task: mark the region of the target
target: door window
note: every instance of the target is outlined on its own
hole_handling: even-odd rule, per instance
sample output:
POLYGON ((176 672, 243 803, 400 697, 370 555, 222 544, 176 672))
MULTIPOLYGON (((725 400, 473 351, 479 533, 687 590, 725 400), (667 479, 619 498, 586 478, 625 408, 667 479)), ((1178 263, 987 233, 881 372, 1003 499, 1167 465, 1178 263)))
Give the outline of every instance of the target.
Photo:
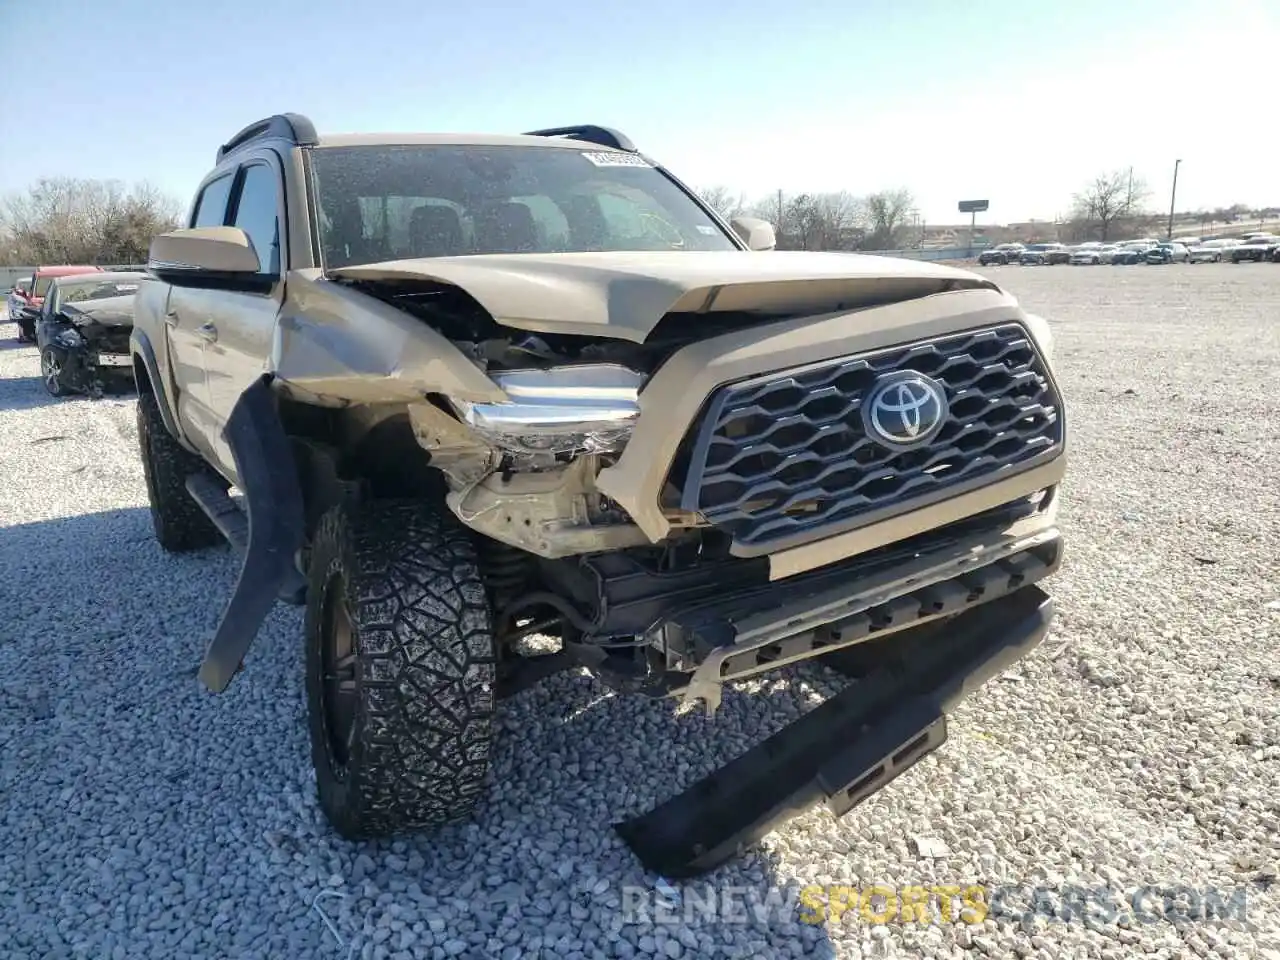
POLYGON ((280 244, 278 203, 279 187, 277 175, 271 167, 263 163, 255 163, 244 168, 232 225, 240 228, 247 234, 260 261, 261 273, 274 276, 280 273, 280 244))
POLYGON ((191 223, 191 227, 221 226, 225 224, 227 205, 233 180, 230 173, 208 183, 201 193, 191 223))

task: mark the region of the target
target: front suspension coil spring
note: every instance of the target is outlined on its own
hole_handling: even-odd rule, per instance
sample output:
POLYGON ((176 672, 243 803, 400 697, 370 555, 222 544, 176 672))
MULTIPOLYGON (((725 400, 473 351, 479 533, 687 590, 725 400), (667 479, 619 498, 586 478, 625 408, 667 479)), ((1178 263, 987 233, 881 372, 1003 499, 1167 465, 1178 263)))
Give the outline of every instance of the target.
POLYGON ((515 547, 483 537, 479 545, 480 563, 484 581, 494 610, 499 611, 509 605, 512 600, 524 591, 528 582, 532 560, 531 556, 515 547))

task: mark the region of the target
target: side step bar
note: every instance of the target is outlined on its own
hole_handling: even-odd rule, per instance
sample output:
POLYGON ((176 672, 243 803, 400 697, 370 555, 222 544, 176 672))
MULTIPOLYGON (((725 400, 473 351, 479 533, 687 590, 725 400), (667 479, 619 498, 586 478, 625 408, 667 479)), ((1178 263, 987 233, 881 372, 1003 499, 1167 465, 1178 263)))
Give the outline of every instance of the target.
POLYGON ((244 512, 212 479, 198 475, 188 478, 186 488, 243 559, 239 577, 199 671, 198 677, 211 692, 223 692, 239 669, 251 643, 278 598, 299 603, 306 585, 294 562, 305 532, 301 493, 289 440, 281 423, 269 385, 271 379, 265 374, 241 394, 222 433, 234 457, 246 506, 244 512))
MULTIPOLYGON (((207 474, 201 473, 188 477, 185 486, 192 497, 217 527, 233 549, 243 557, 249 549, 250 531, 249 517, 235 502, 224 487, 207 474)), ((282 586, 278 599, 288 604, 298 606, 305 604, 305 580, 294 565, 282 586)))
POLYGON ((1040 587, 1031 585, 962 613, 951 620, 935 622, 884 641, 890 651, 871 674, 650 812, 616 824, 615 829, 646 868, 672 880, 693 877, 715 869, 786 821, 824 801, 837 818, 879 790, 941 745, 947 736, 945 715, 970 693, 1036 647, 1047 634, 1053 615, 1053 602, 1040 587))

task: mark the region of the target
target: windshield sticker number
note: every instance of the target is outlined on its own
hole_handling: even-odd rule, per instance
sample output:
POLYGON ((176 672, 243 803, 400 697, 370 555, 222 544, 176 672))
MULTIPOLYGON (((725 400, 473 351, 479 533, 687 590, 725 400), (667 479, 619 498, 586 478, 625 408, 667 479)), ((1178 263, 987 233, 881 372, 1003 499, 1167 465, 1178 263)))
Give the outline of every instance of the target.
POLYGON ((643 167, 647 168, 652 166, 648 161, 638 155, 626 153, 598 152, 584 152, 580 155, 597 167, 643 167))

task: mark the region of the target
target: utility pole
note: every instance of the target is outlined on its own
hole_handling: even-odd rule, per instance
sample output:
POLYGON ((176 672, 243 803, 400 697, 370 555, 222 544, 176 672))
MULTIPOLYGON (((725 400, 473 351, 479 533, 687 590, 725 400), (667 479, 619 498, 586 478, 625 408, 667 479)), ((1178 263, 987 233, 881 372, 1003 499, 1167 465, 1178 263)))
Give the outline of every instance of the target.
POLYGON ((1171 193, 1171 198, 1170 209, 1167 227, 1167 232, 1166 239, 1171 240, 1175 212, 1177 177, 1181 159, 1176 159, 1175 164, 1171 193))

